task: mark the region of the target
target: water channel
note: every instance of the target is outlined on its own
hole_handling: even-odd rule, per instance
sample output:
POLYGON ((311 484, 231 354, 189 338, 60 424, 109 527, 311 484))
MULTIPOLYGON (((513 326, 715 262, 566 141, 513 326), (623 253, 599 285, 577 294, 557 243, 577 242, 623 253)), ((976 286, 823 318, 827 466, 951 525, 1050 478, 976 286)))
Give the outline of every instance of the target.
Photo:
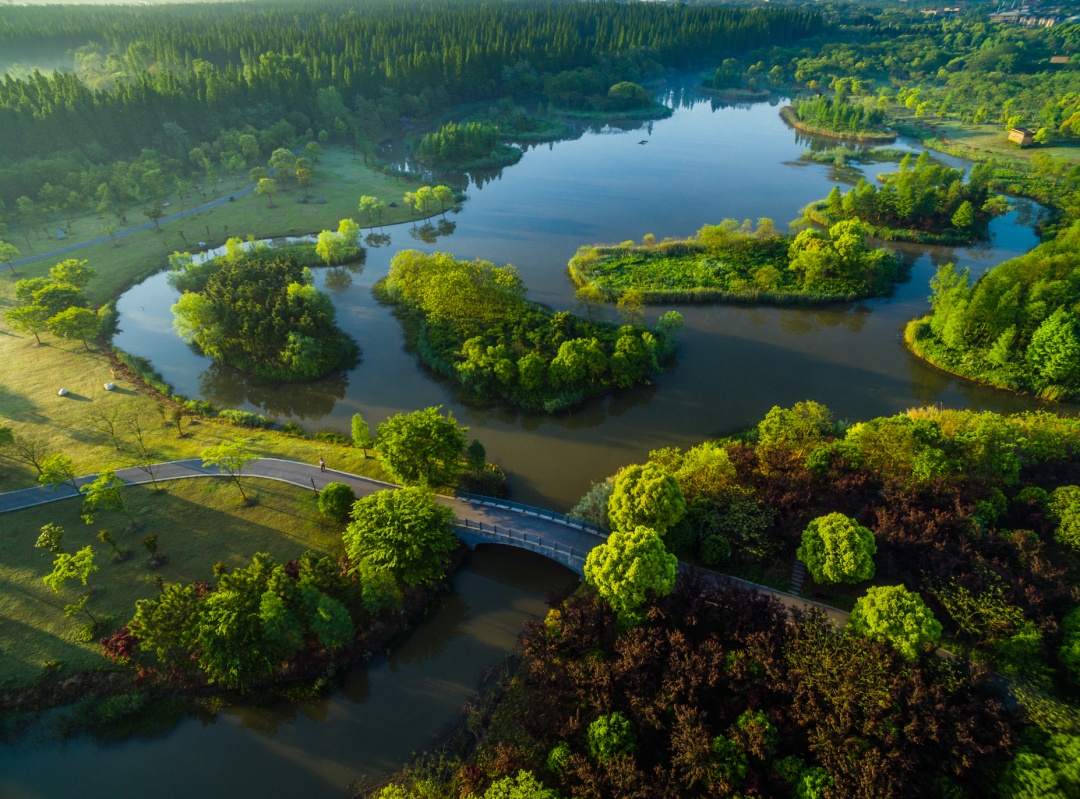
POLYGON ((350 673, 340 691, 313 703, 234 707, 215 717, 187 718, 168 734, 105 745, 82 737, 61 745, 24 741, 13 747, 0 746, 0 797, 7 799, 62 799, 76 795, 86 799, 155 796, 243 797, 247 796, 343 799, 352 780, 389 773, 430 745, 434 736, 457 720, 464 702, 474 693, 481 674, 500 663, 513 646, 525 620, 544 617, 547 595, 567 593, 578 582, 575 574, 549 560, 520 550, 492 546, 478 548, 455 577, 453 591, 443 598, 436 613, 410 633, 403 645, 387 658, 380 657, 350 673))
MULTIPOLYGON (((1028 202, 992 223, 992 242, 972 248, 904 247, 911 275, 890 298, 807 309, 711 305, 678 307, 685 319, 677 362, 651 386, 597 399, 570 413, 552 417, 525 414, 502 408, 472 409, 458 402, 449 387, 426 374, 404 349, 399 325, 390 312, 371 297, 370 286, 385 274, 394 252, 410 247, 517 265, 533 299, 560 309, 574 309, 573 289, 564 268, 581 244, 684 235, 725 218, 770 218, 783 227, 810 201, 824 197, 838 180, 852 181, 829 165, 800 160, 808 141, 785 125, 771 104, 734 107, 679 96, 674 116, 627 131, 614 128, 586 132, 578 138, 529 148, 520 162, 470 186, 461 213, 448 215, 454 231, 429 244, 410 236, 410 224, 387 229, 392 245, 370 249, 363 272, 343 281, 339 270, 317 270, 317 282, 334 296, 340 324, 360 343, 364 360, 350 372, 305 385, 268 386, 197 355, 174 334, 169 307, 176 299, 161 273, 120 298, 120 348, 149 359, 182 394, 205 397, 216 405, 262 411, 282 421, 299 421, 308 431, 329 427, 348 432, 350 415, 360 411, 372 426, 399 412, 443 404, 485 444, 489 457, 508 471, 515 500, 561 510, 569 508, 591 484, 660 446, 687 445, 756 423, 773 405, 812 399, 825 403, 841 418, 861 419, 930 403, 1005 411, 1035 407, 1034 401, 957 380, 915 359, 901 346, 902 325, 927 309, 928 282, 938 264, 953 261, 977 274, 1036 245, 1028 202)), ((865 167, 868 178, 895 167, 887 164, 865 167)), ((654 307, 652 318, 668 308, 654 307)))

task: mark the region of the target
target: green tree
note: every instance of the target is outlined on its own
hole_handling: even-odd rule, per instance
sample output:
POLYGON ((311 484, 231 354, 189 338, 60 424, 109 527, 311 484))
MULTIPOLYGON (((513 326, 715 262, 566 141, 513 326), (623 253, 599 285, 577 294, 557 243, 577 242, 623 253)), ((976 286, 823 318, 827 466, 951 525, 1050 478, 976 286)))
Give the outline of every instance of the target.
POLYGON ((831 513, 811 521, 802 533, 802 544, 796 552, 798 558, 804 562, 815 581, 823 584, 836 583, 855 583, 873 578, 875 571, 873 558, 877 550, 873 532, 840 513, 831 513))
POLYGON ((276 191, 276 183, 272 178, 259 178, 255 190, 255 194, 259 196, 263 196, 267 197, 270 209, 276 207, 273 201, 273 197, 276 191))
POLYGON ((88 266, 86 260, 68 259, 54 265, 50 270, 49 275, 52 282, 70 285, 80 289, 85 289, 89 282, 96 274, 96 270, 88 266))
POLYGON ((68 580, 78 580, 81 585, 86 586, 90 575, 98 570, 94 562, 92 546, 87 545, 73 554, 58 553, 51 573, 43 579, 44 583, 58 595, 68 580))
POLYGON ((889 644, 906 658, 912 659, 929 643, 935 642, 941 635, 942 627, 919 595, 907 590, 903 585, 870 587, 865 595, 857 600, 848 620, 847 627, 852 633, 889 644))
POLYGON ((20 251, 13 245, 7 242, 0 240, 0 263, 6 264, 14 275, 15 273, 14 262, 20 255, 20 251))
POLYGON ((295 171, 296 157, 291 151, 286 148, 280 148, 273 151, 268 161, 268 165, 271 169, 275 169, 278 180, 284 183, 288 175, 295 171))
POLYGON ((483 794, 483 799, 560 799, 558 792, 547 788, 529 771, 520 770, 515 777, 508 776, 494 781, 483 794))
POLYGON ((39 484, 48 485, 54 488, 67 483, 78 493, 79 489, 76 480, 76 475, 72 458, 59 454, 54 454, 45 458, 41 465, 42 471, 39 477, 39 484))
POLYGON ((660 537, 652 530, 642 525, 630 530, 613 532, 604 544, 597 546, 588 554, 584 568, 585 578, 611 606, 623 623, 632 624, 638 622, 640 607, 652 596, 661 596, 670 592, 674 586, 677 564, 676 557, 668 553, 660 537))
POLYGON ((1052 493, 1048 509, 1052 517, 1056 522, 1054 537, 1060 543, 1071 548, 1076 552, 1080 552, 1080 486, 1069 485, 1056 488, 1052 493))
POLYGON ((966 230, 973 226, 975 221, 974 209, 970 201, 965 200, 958 208, 951 218, 951 224, 956 228, 960 230, 966 230))
POLYGON ((384 466, 395 479, 406 484, 423 484, 431 486, 449 485, 457 474, 459 458, 466 443, 467 428, 459 427, 451 412, 442 417, 439 406, 404 414, 397 414, 378 426, 375 448, 384 466))
POLYGON ((482 443, 477 439, 473 439, 466 449, 466 465, 469 470, 473 472, 476 477, 479 477, 487 465, 487 459, 486 449, 482 443))
POLYGON ((164 217, 165 213, 164 207, 160 201, 153 201, 150 205, 143 209, 143 215, 147 217, 154 225, 156 230, 160 231, 159 220, 164 217))
POLYGON ((78 340, 82 342, 87 352, 91 351, 87 342, 98 335, 100 331, 100 320, 97 314, 87 308, 71 307, 50 318, 47 323, 49 331, 54 335, 60 338, 78 340))
POLYGON ((608 517, 614 530, 630 530, 645 525, 661 537, 685 515, 686 507, 684 496, 677 480, 660 466, 652 462, 641 465, 633 465, 622 470, 617 476, 608 507, 608 517))
POLYGON ((1038 326, 1032 335, 1026 354, 1027 361, 1034 368, 1045 383, 1072 387, 1080 384, 1080 339, 1075 318, 1065 307, 1060 307, 1038 326))
POLYGON ((49 308, 36 304, 29 304, 12 308, 5 312, 5 320, 17 332, 34 335, 37 343, 41 345, 40 334, 49 328, 49 321, 52 316, 49 308))
POLYGON ((449 186, 439 184, 433 188, 433 195, 444 215, 447 208, 451 208, 456 206, 456 198, 454 192, 449 186))
POLYGON ((116 510, 128 517, 132 525, 136 525, 136 520, 127 505, 123 491, 124 483, 112 470, 105 470, 92 482, 81 487, 80 491, 84 497, 82 511, 82 517, 87 524, 94 523, 97 513, 103 510, 116 510))
POLYGON ((600 762, 606 761, 617 755, 626 755, 633 754, 637 746, 636 736, 631 723, 621 712, 617 711, 610 714, 600 716, 588 726, 587 739, 590 756, 600 762))
POLYGON ((128 626, 139 639, 141 651, 155 655, 158 665, 185 671, 191 668, 191 653, 195 647, 199 630, 200 602, 192 585, 169 584, 155 599, 143 599, 136 601, 134 617, 128 626))
POLYGON ((356 495, 351 486, 340 482, 330 482, 319 492, 318 505, 320 513, 332 520, 338 522, 344 522, 348 520, 351 509, 356 500, 356 495))
POLYGON ((356 413, 352 415, 351 424, 351 433, 352 441, 354 446, 362 449, 366 459, 367 455, 367 448, 372 447, 369 425, 360 413, 356 413))
POLYGON ((343 536, 346 550, 352 564, 367 563, 375 568, 389 571, 406 585, 434 584, 444 573, 450 554, 459 544, 452 531, 454 514, 451 509, 438 503, 432 491, 422 486, 377 492, 356 502, 352 512, 353 520, 343 536))
POLYGON ((242 499, 245 503, 249 500, 242 483, 243 468, 251 461, 256 460, 259 456, 249 450, 245 441, 226 442, 212 447, 205 448, 201 453, 204 468, 211 466, 216 466, 234 482, 241 494, 242 499))
POLYGON ((358 207, 359 212, 367 216, 369 223, 373 221, 373 217, 379 205, 382 201, 377 197, 368 195, 363 195, 360 199, 358 207))
POLYGON ((54 554, 63 552, 62 540, 65 533, 64 529, 59 525, 51 523, 47 523, 40 528, 40 533, 35 545, 36 548, 46 549, 54 554))

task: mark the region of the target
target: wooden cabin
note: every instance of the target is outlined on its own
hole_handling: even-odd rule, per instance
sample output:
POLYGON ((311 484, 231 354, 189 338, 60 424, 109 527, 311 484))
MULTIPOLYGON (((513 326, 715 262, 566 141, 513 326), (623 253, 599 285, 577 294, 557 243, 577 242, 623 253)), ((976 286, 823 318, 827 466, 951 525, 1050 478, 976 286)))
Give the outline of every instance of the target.
POLYGON ((1050 57, 1050 64, 1055 65, 1061 65, 1068 64, 1070 60, 1069 56, 1065 55, 1055 55, 1050 57))
POLYGON ((1029 146, 1033 143, 1035 131, 1024 127, 1016 127, 1011 130, 1008 137, 1009 141, 1016 143, 1022 147, 1029 146))

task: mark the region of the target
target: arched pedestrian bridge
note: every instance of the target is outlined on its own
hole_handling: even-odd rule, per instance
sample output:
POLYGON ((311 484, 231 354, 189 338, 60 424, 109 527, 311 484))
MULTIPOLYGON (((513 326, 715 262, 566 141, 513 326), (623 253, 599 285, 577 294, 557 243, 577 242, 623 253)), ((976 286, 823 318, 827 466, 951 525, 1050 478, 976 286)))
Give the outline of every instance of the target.
MULTIPOLYGON (((459 494, 454 497, 438 497, 439 501, 455 511, 457 534, 471 549, 480 544, 508 545, 540 554, 565 566, 582 576, 587 552, 605 541, 608 531, 552 511, 479 495, 459 494)), ((271 458, 260 458, 245 466, 244 477, 272 479, 319 491, 329 482, 342 482, 351 486, 359 498, 378 491, 399 486, 331 469, 322 472, 317 465, 271 458)), ((798 596, 711 571, 705 571, 717 582, 773 595, 788 607, 802 610, 817 609, 842 626, 848 613, 806 600, 798 596)), ((0 513, 76 496, 76 491, 68 484, 56 488, 36 487, 0 494, 0 513)), ((201 458, 157 464, 153 468, 153 477, 159 481, 204 477, 218 477, 223 474, 215 467, 203 467, 201 458)), ((116 470, 117 476, 131 484, 151 483, 150 475, 141 467, 116 470)), ((87 475, 76 480, 79 486, 91 481, 98 475, 87 475)), ((694 568, 683 563, 680 569, 694 568)))

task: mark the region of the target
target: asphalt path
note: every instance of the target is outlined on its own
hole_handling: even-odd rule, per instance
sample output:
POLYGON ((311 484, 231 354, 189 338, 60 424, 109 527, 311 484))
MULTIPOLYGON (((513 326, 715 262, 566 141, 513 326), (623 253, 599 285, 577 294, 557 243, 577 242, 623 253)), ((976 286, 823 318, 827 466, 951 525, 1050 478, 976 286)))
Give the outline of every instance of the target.
MULTIPOLYGON (((55 258, 78 250, 83 248, 102 244, 156 227, 152 221, 144 224, 118 231, 114 237, 104 236, 56 249, 48 252, 31 255, 12 262, 12 268, 42 260, 55 258)), ((229 202, 234 198, 243 196, 254 191, 256 184, 251 184, 218 199, 203 204, 162 218, 158 221, 157 225, 171 222, 210 209, 217 207, 229 202)))
MULTIPOLYGON (((496 500, 489 502, 439 496, 438 501, 454 510, 459 525, 468 527, 471 532, 487 529, 491 534, 480 538, 533 551, 545 549, 585 554, 605 540, 605 536, 524 510, 507 507, 496 500)), ((271 458, 260 458, 244 466, 243 477, 275 480, 318 491, 332 481, 350 485, 358 497, 368 496, 378 491, 399 487, 393 484, 331 469, 321 470, 319 465, 271 458)), ((133 467, 116 470, 115 474, 128 484, 141 484, 190 478, 218 478, 229 477, 215 466, 204 466, 201 458, 155 464, 149 469, 133 467)), ((820 610, 837 626, 843 626, 849 615, 844 611, 807 600, 801 597, 709 570, 697 569, 717 584, 755 591, 775 597, 787 608, 801 611, 820 610)), ((56 486, 39 486, 0 494, 0 514, 78 496, 76 488, 68 484, 56 486)), ((76 478, 75 485, 82 486, 93 481, 98 475, 88 475, 76 478)), ((682 563, 679 569, 686 571, 698 568, 682 563)))

